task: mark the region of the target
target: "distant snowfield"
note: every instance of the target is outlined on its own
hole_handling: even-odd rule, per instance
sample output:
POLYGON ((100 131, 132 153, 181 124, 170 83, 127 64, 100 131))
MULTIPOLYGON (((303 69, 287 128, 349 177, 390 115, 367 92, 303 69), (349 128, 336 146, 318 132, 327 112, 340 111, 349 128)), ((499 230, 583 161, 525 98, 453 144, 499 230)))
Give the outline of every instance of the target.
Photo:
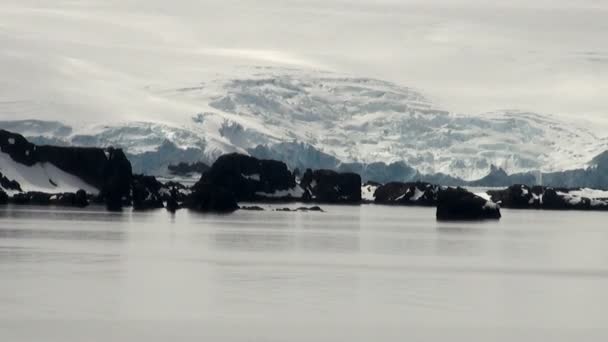
POLYGON ((608 147, 608 76, 608 52, 600 43, 608 34, 605 22, 608 6, 592 0, 570 1, 558 0, 536 3, 520 0, 506 2, 394 0, 356 1, 234 1, 220 0, 198 1, 73 0, 69 1, 4 0, 0 9, 0 120, 57 120, 73 128, 69 131, 42 132, 47 136, 71 141, 78 136, 96 137, 85 142, 125 147, 131 154, 153 151, 167 139, 182 148, 201 148, 207 160, 227 152, 245 152, 254 146, 293 142, 306 143, 345 162, 404 161, 425 173, 441 172, 469 179, 480 178, 495 164, 511 172, 539 169, 551 171, 580 167, 608 147))
POLYGON ((293 153, 302 153, 303 165, 312 165, 318 156, 307 154, 288 144, 302 143, 346 163, 404 162, 425 174, 440 172, 468 180, 480 179, 489 172, 493 164, 511 173, 537 170, 556 171, 585 167, 593 158, 608 149, 608 140, 596 134, 593 126, 561 120, 551 116, 519 111, 503 111, 474 115, 454 114, 441 109, 417 90, 381 80, 357 78, 330 72, 265 67, 243 68, 237 78, 218 77, 209 81, 199 81, 188 86, 172 89, 150 87, 148 91, 171 102, 190 103, 198 111, 172 115, 173 122, 145 121, 105 121, 101 124, 78 124, 73 126, 56 122, 0 122, 1 127, 32 137, 46 137, 53 143, 103 147, 112 146, 125 148, 130 154, 139 154, 156 150, 168 141, 180 148, 200 150, 200 160, 212 162, 222 154, 236 152, 245 153, 258 146, 265 146, 274 151, 270 158, 282 160, 293 157, 293 153))
MULTIPOLYGON (((99 190, 73 175, 66 173, 50 163, 38 163, 30 167, 16 162, 6 153, 0 152, 0 172, 10 180, 17 181, 21 186, 22 190, 26 192, 33 191, 53 193, 75 192, 82 189, 91 194, 98 194, 99 190)), ((6 190, 11 194, 14 192, 6 190)))

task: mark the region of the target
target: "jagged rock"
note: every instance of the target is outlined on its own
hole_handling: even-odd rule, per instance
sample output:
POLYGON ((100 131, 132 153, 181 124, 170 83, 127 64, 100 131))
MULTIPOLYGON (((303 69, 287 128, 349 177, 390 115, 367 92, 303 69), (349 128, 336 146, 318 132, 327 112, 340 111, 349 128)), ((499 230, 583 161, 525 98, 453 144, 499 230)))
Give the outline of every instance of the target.
POLYGON ((160 191, 163 186, 163 184, 156 180, 156 178, 152 176, 134 175, 132 187, 133 207, 134 210, 146 210, 163 208, 164 206, 160 191))
POLYGON ((186 205, 189 209, 204 212, 212 212, 227 213, 235 211, 239 208, 234 193, 220 186, 213 184, 198 184, 192 194, 187 198, 186 205))
POLYGON ((411 183, 392 182, 381 186, 375 191, 375 203, 380 204, 420 205, 421 206, 435 206, 437 203, 437 195, 439 190, 438 186, 428 183, 421 182, 411 183))
POLYGON ((500 203, 503 208, 511 208, 522 209, 534 206, 538 207, 540 205, 539 200, 539 188, 535 188, 533 193, 531 188, 526 185, 521 184, 513 185, 504 190, 492 190, 488 192, 493 202, 500 203))
POLYGON ((22 192, 22 189, 19 183, 14 180, 10 180, 0 172, 0 187, 6 190, 12 190, 22 192))
POLYGON ((569 210, 606 210, 608 207, 608 199, 603 199, 589 198, 579 195, 573 195, 572 191, 580 191, 580 189, 573 189, 546 187, 539 186, 529 187, 525 185, 515 185, 503 190, 496 190, 488 191, 493 201, 500 203, 502 207, 508 208, 525 209, 569 210))
POLYGON ((173 201, 180 203, 185 202, 186 198, 190 193, 187 187, 180 183, 172 181, 165 183, 162 187, 159 192, 161 196, 162 200, 166 202, 173 201))
POLYGON ((352 173, 339 173, 329 170, 315 170, 307 169, 301 180, 300 185, 306 192, 303 199, 307 201, 312 201, 324 203, 360 203, 362 198, 361 195, 361 178, 358 174, 352 173))
POLYGON ((122 150, 111 148, 104 149, 100 148, 67 147, 63 146, 38 146, 27 141, 23 136, 0 129, 0 150, 10 156, 14 161, 27 166, 32 166, 38 163, 50 163, 62 170, 79 178, 100 190, 100 199, 108 203, 109 207, 122 206, 123 202, 128 202, 130 198, 132 168, 130 163, 122 150))
POLYGON ((169 190, 169 196, 164 199, 166 202, 166 209, 170 212, 175 212, 179 209, 181 208, 180 203, 180 199, 181 195, 179 191, 175 188, 173 188, 169 190))
POLYGON ((438 220, 444 221, 457 220, 472 220, 495 219, 500 219, 501 215, 499 206, 491 201, 488 201, 462 188, 446 188, 439 191, 438 195, 436 216, 438 220))
POLYGON ((200 181, 194 186, 193 190, 197 191, 200 186, 206 184, 213 184, 226 190, 233 193, 238 201, 249 201, 258 199, 260 197, 259 193, 273 194, 279 191, 286 191, 296 187, 295 178, 284 163, 272 160, 261 160, 248 156, 234 153, 222 156, 216 161, 208 171, 204 173, 200 181))

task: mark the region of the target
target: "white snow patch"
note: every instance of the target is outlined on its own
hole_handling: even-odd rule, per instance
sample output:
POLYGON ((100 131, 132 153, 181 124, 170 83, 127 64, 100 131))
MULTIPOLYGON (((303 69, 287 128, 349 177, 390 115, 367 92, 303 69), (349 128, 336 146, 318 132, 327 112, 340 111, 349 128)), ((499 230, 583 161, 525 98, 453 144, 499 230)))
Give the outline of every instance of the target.
POLYGON ((370 201, 374 201, 375 199, 374 194, 378 187, 377 186, 367 185, 368 186, 363 186, 361 189, 362 199, 365 200, 370 201))
POLYGON ((487 201, 491 201, 491 197, 488 193, 484 192, 479 192, 477 193, 473 193, 477 196, 482 198, 487 201))
POLYGON ((414 195, 410 198, 410 201, 415 202, 419 200, 423 195, 424 197, 424 191, 422 191, 416 187, 414 195))
POLYGON ((75 192, 81 189, 91 194, 98 194, 99 190, 83 181, 83 180, 60 169, 50 163, 38 163, 30 167, 26 165, 15 162, 7 153, 0 152, 0 172, 9 179, 17 181, 24 192, 35 191, 51 193, 75 192), (54 186, 51 181, 55 184, 54 186))
POLYGON ((249 175, 241 174, 242 177, 246 179, 251 180, 257 181, 259 182, 261 178, 260 174, 253 174, 249 175))
POLYGON ((486 201, 486 202, 483 208, 486 209, 496 209, 498 208, 498 204, 491 201, 486 201))
POLYGON ((299 186, 297 186, 291 189, 275 191, 274 193, 256 192, 257 197, 258 196, 270 198, 284 198, 288 197, 295 198, 301 198, 304 194, 304 190, 299 186))
POLYGON ((583 197, 591 199, 605 198, 608 199, 608 191, 592 189, 588 188, 584 188, 579 190, 570 191, 569 194, 580 197, 583 197))
POLYGON ((570 193, 558 192, 557 191, 557 195, 563 197, 569 204, 573 205, 577 205, 581 203, 582 199, 582 197, 576 196, 570 193))

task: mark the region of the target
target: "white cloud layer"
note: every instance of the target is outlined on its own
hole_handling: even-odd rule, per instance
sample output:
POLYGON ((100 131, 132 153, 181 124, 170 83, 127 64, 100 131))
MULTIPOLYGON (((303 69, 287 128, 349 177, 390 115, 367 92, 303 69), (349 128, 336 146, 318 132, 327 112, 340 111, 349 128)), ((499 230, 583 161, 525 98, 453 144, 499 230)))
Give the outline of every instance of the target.
POLYGON ((549 113, 598 122, 608 122, 608 2, 588 0, 495 1, 467 0, 321 0, 301 1, 275 0, 174 0, 53 0, 0 0, 0 118, 60 118, 97 120, 113 118, 168 120, 170 115, 189 115, 197 111, 196 104, 168 100, 147 90, 194 84, 242 65, 266 65, 328 70, 388 80, 420 89, 448 110, 472 113, 512 108, 549 113))

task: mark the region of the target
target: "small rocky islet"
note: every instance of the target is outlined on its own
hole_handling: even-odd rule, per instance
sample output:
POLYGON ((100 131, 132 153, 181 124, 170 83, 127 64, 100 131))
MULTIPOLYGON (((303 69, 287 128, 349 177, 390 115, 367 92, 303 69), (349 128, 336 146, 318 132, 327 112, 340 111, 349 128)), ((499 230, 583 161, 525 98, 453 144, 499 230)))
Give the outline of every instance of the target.
MULTIPOLYGON (((138 210, 166 209, 173 212, 183 208, 203 212, 229 213, 239 210, 259 211, 265 209, 256 205, 239 207, 239 203, 261 204, 266 203, 297 203, 312 204, 294 209, 280 207, 274 211, 324 212, 318 204, 340 204, 357 205, 367 203, 387 205, 436 207, 437 220, 473 220, 501 218, 500 208, 562 210, 608 210, 608 198, 586 197, 584 190, 521 185, 475 193, 460 187, 449 187, 423 182, 392 182, 384 184, 373 182, 362 183, 361 177, 357 173, 307 169, 301 174, 292 172, 285 163, 274 160, 263 160, 237 153, 220 156, 209 168, 197 167, 202 173, 200 180, 190 187, 177 182, 161 182, 154 176, 133 174, 131 164, 121 149, 39 146, 31 143, 18 134, 0 130, 0 148, 5 166, 0 164, 0 204, 35 205, 48 205, 84 207, 92 203, 105 205, 108 210, 116 211, 128 206, 138 210), (18 172, 29 172, 33 167, 50 164, 60 170, 65 177, 73 177, 99 190, 95 193, 80 189, 73 192, 23 191, 29 187, 10 177, 18 172)), ((46 187, 62 189, 55 179, 36 179, 36 182, 47 182, 46 187)), ((190 172, 185 164, 180 168, 190 172)))

